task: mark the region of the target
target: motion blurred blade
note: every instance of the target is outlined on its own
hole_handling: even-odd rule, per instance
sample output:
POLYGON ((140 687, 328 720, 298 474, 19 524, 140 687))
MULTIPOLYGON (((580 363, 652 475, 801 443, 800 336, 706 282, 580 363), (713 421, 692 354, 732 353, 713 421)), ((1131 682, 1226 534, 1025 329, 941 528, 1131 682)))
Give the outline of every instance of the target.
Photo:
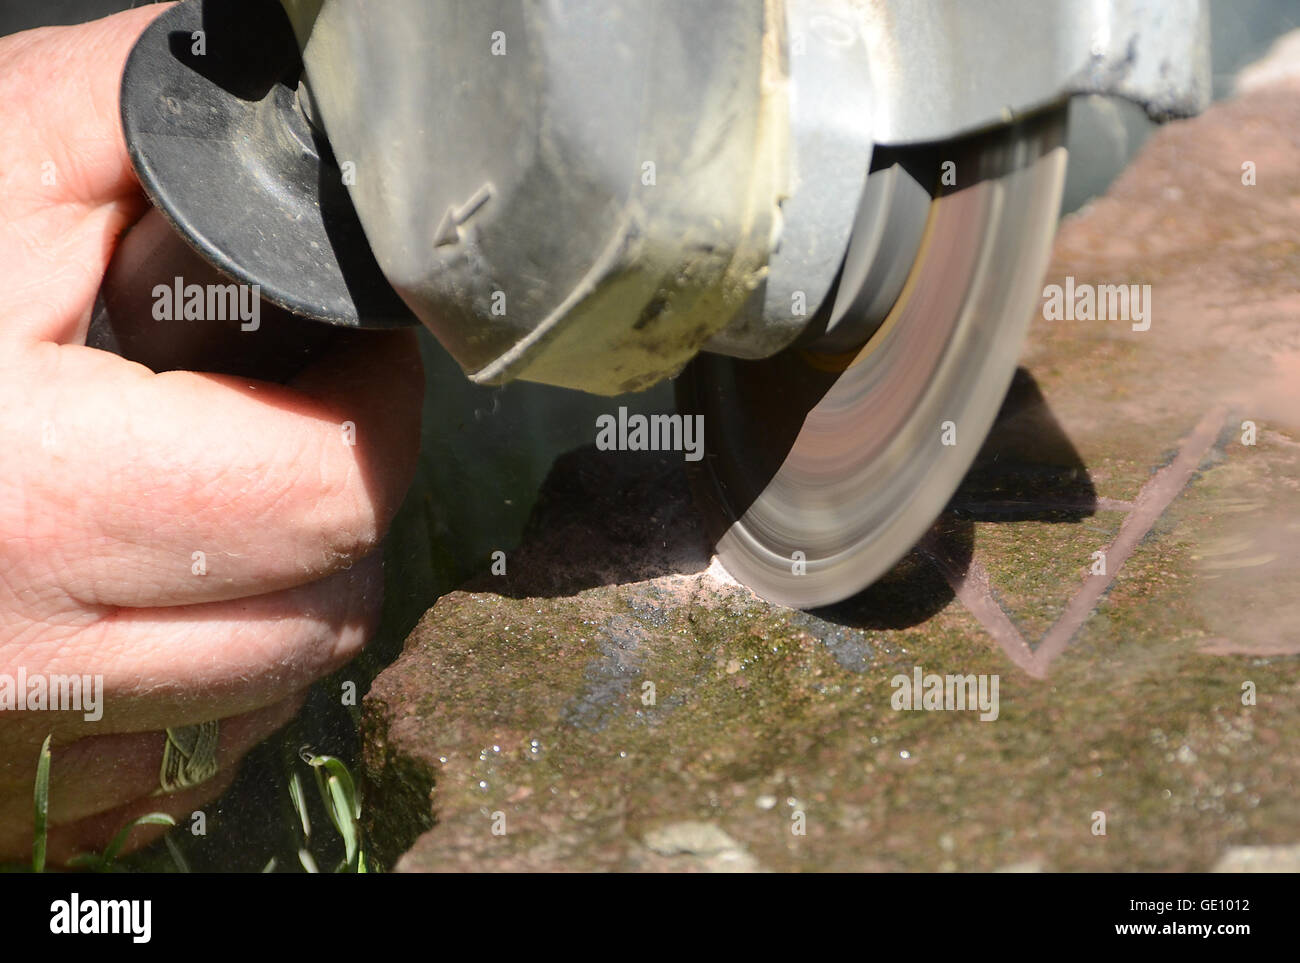
POLYGON ((678 403, 684 412, 704 414, 705 454, 691 481, 724 567, 741 582, 770 601, 803 608, 841 601, 871 584, 905 555, 941 512, 976 456, 1010 383, 1050 253, 1065 168, 1061 114, 1054 113, 949 145, 935 155, 956 164, 957 184, 936 191, 915 263, 893 308, 861 349, 838 354, 819 353, 816 342, 756 362, 701 354, 678 381, 678 403))

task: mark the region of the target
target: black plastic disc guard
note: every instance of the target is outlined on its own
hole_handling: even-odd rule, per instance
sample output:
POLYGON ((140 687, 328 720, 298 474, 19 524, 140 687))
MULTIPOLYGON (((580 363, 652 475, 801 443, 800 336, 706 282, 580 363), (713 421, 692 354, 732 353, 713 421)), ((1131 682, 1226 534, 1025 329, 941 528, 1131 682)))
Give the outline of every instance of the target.
POLYGON ((302 68, 297 42, 287 16, 278 0, 187 0, 161 15, 142 35, 128 58, 122 82, 121 115, 131 159, 146 193, 183 237, 221 272, 241 282, 260 285, 262 297, 293 313, 333 324, 356 327, 387 328, 416 324, 416 319, 387 282, 372 253, 326 140, 313 129, 298 104, 297 88, 302 68))

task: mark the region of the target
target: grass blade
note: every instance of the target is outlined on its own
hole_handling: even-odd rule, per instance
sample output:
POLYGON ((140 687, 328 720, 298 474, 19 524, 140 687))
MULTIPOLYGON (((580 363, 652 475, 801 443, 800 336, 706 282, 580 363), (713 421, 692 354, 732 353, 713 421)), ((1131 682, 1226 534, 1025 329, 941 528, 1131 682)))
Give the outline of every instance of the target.
POLYGON ((353 866, 358 849, 356 823, 353 814, 352 801, 347 794, 348 790, 336 776, 332 775, 328 778, 329 791, 333 801, 332 813, 336 814, 336 823, 344 840, 347 866, 353 866))
POLYGON ((32 865, 34 873, 44 873, 48 832, 49 782, 51 756, 51 735, 47 735, 41 747, 36 776, 34 795, 34 820, 33 859, 32 865))
POLYGON ((164 842, 179 873, 190 873, 191 871, 187 861, 177 845, 173 840, 170 834, 164 835, 164 842))
POLYGON ((143 815, 133 820, 118 831, 106 848, 101 858, 101 868, 106 869, 112 865, 124 846, 131 831, 139 826, 150 825, 157 825, 176 826, 175 820, 170 815, 158 812, 143 815))
POLYGON ((309 839, 311 834, 311 825, 300 776, 296 771, 291 777, 289 783, 290 798, 297 813, 302 827, 304 840, 309 839))
MULTIPOLYGON (((359 798, 351 775, 345 764, 338 757, 321 755, 312 757, 309 761, 310 766, 316 767, 318 771, 322 769, 342 783, 344 791, 344 797, 347 802, 346 811, 350 812, 354 821, 360 818, 361 811, 359 798)), ((330 802, 327 797, 326 803, 330 802)))

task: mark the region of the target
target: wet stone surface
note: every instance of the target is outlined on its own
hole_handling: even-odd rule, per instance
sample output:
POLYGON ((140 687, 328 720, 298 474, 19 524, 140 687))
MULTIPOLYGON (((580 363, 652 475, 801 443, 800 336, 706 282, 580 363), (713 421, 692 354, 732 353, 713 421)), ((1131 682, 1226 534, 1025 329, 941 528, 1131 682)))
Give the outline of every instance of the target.
POLYGON ((578 451, 556 462, 523 545, 509 554, 505 576, 484 575, 436 603, 365 699, 367 813, 374 852, 400 870, 1192 870, 1294 867, 1300 823, 1300 405, 1300 95, 1274 86, 1159 131, 1109 194, 1063 223, 1045 283, 1152 284, 1152 327, 1139 333, 1126 321, 1035 321, 1005 410, 965 483, 927 538, 886 577, 856 598, 811 614, 765 605, 711 565, 678 457, 578 451), (981 722, 978 712, 894 710, 891 678, 923 672, 1000 676, 997 719, 981 722), (1086 598, 1099 550, 1115 558, 1095 599, 1086 598), (1242 184, 1243 162, 1255 163, 1256 185, 1242 184))

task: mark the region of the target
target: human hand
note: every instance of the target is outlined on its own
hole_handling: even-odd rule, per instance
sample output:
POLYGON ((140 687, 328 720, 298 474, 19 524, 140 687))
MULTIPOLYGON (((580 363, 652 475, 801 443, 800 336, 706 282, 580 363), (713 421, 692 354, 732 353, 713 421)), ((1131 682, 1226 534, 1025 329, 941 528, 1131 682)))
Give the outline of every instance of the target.
MULTIPOLYGON (((0 860, 28 858, 32 839, 32 789, 40 743, 53 733, 49 860, 99 848, 120 826, 144 812, 165 811, 182 820, 229 784, 240 756, 293 716, 306 686, 354 656, 376 625, 383 587, 378 544, 409 486, 417 454, 423 375, 410 333, 357 333, 284 386, 221 375, 177 371, 161 374, 84 344, 94 299, 119 235, 146 209, 125 150, 118 117, 118 86, 133 41, 164 6, 136 9, 83 26, 37 30, 0 39, 0 860), (221 719, 217 778, 193 788, 157 797, 165 729, 221 719), (13 698, 20 671, 31 677, 102 676, 101 713, 6 708, 6 678, 13 698)), ((133 846, 148 840, 150 829, 133 833, 133 846)))

